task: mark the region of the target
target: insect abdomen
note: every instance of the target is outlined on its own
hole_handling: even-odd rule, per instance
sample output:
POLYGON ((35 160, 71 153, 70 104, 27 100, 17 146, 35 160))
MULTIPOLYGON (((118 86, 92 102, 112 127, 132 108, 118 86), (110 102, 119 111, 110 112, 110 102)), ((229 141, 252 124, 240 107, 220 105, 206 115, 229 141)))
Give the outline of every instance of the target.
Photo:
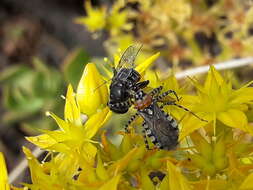
POLYGON ((154 105, 155 107, 155 111, 153 116, 151 117, 144 113, 140 114, 142 115, 144 119, 146 124, 145 127, 146 134, 150 139, 153 144, 158 148, 167 150, 171 150, 176 148, 178 144, 178 125, 176 120, 174 119, 168 114, 162 111, 158 106, 154 105))
MULTIPOLYGON (((162 149, 169 150, 171 150, 176 148, 178 144, 178 125, 175 119, 171 118, 173 119, 169 121, 168 118, 165 123, 167 124, 165 125, 160 126, 161 133, 157 134, 157 140, 161 145, 162 149)), ((172 117, 170 116, 169 116, 170 118, 172 117)))

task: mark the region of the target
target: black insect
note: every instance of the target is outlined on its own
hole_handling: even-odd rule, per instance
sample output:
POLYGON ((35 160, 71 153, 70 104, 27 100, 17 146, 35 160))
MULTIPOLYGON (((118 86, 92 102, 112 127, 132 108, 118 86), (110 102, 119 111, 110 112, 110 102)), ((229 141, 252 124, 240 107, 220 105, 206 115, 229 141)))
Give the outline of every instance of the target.
POLYGON ((135 64, 134 64, 136 57, 139 52, 141 48, 141 47, 137 48, 136 46, 129 46, 125 51, 122 56, 117 67, 112 69, 114 70, 114 75, 112 79, 112 82, 110 86, 110 98, 108 104, 109 107, 113 112, 122 114, 127 112, 130 107, 132 106, 131 99, 133 97, 133 93, 138 91, 140 89, 144 88, 148 85, 149 81, 145 81, 139 82, 141 77, 141 75, 133 68, 135 68, 135 64))
POLYGON ((163 111, 163 107, 167 105, 173 105, 183 109, 189 112, 200 119, 203 120, 186 108, 182 107, 182 106, 175 103, 175 101, 162 102, 160 101, 169 94, 173 93, 176 97, 178 101, 179 99, 175 91, 171 90, 165 92, 160 95, 158 94, 162 91, 162 86, 154 89, 147 95, 143 90, 139 90, 135 95, 135 109, 137 110, 136 114, 132 116, 125 127, 125 131, 129 133, 128 128, 137 116, 141 116, 144 120, 142 125, 144 130, 142 130, 145 142, 147 149, 151 149, 148 144, 147 137, 149 137, 152 143, 159 149, 171 150, 176 148, 178 143, 178 133, 179 133, 177 121, 171 116, 167 113, 163 111), (162 103, 159 107, 158 102, 162 103))

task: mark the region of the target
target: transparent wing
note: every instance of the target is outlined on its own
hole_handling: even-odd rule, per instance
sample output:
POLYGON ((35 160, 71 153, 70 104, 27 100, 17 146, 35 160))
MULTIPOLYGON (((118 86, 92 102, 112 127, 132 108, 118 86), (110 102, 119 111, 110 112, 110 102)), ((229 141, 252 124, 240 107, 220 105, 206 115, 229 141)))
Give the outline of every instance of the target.
POLYGON ((134 68, 135 66, 135 60, 138 54, 142 47, 142 45, 132 45, 128 47, 124 52, 119 61, 119 63, 116 68, 116 70, 118 70, 123 67, 128 68, 134 68))

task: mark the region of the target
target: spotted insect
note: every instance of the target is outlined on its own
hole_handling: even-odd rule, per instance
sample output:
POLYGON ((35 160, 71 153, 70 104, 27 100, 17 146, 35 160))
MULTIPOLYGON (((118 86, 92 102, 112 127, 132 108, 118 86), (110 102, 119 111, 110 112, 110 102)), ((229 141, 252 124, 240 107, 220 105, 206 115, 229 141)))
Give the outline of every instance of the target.
POLYGON ((136 110, 137 110, 136 114, 132 116, 125 127, 125 132, 129 132, 128 128, 131 123, 138 117, 136 116, 141 116, 144 120, 142 124, 143 128, 142 130, 145 142, 147 149, 150 149, 147 139, 147 136, 155 146, 159 149, 171 150, 176 148, 178 143, 178 137, 179 133, 178 124, 176 120, 172 116, 167 113, 163 111, 163 107, 167 105, 173 105, 183 109, 189 112, 200 119, 204 121, 204 120, 200 118, 192 112, 186 108, 182 106, 175 103, 175 101, 161 102, 162 99, 167 96, 172 92, 179 101, 179 99, 175 91, 171 90, 165 92, 159 95, 162 89, 162 85, 161 87, 156 88, 147 95, 143 90, 139 90, 135 95, 135 101, 134 105, 136 110), (162 105, 158 106, 158 102, 162 103, 162 105))
POLYGON ((149 81, 148 80, 140 82, 141 76, 134 68, 135 68, 135 60, 141 48, 141 46, 137 48, 136 46, 129 46, 125 51, 121 57, 119 63, 116 68, 113 68, 114 72, 114 73, 110 87, 110 98, 108 104, 109 107, 113 112, 121 114, 126 113, 131 106, 132 105, 131 100, 132 97, 134 92, 136 92, 140 89, 144 88, 148 85, 149 81))

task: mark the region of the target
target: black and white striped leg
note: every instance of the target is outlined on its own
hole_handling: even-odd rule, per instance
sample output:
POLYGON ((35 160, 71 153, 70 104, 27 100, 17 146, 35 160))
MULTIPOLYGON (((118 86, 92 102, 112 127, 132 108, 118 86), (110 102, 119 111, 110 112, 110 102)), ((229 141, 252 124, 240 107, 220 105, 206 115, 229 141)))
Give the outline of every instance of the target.
POLYGON ((173 93, 177 100, 178 102, 180 100, 176 92, 172 90, 169 90, 165 92, 160 95, 156 98, 156 101, 160 101, 161 100, 167 96, 171 93, 173 93))
POLYGON ((150 149, 147 138, 146 131, 146 127, 147 127, 145 122, 143 122, 142 125, 143 127, 142 132, 145 144, 147 150, 151 150, 150 149))
POLYGON ((194 116, 202 121, 208 122, 208 121, 201 118, 195 114, 195 113, 184 107, 175 103, 174 101, 169 101, 171 102, 167 102, 163 103, 163 106, 168 105, 173 105, 178 107, 190 113, 194 116))
POLYGON ((159 94, 161 91, 163 87, 164 86, 159 86, 159 87, 152 90, 149 94, 153 97, 155 95, 159 94))
POLYGON ((151 130, 150 130, 145 122, 145 120, 142 125, 143 127, 142 134, 143 132, 144 139, 146 146, 146 147, 149 151, 151 149, 148 144, 147 138, 148 136, 151 141, 155 146, 156 147, 159 149, 162 149, 163 148, 161 144, 157 141, 156 137, 152 134, 151 130))
POLYGON ((128 128, 130 125, 136 118, 139 114, 137 113, 139 112, 135 113, 136 114, 132 115, 128 122, 125 126, 124 129, 126 133, 129 133, 130 132, 128 128))

